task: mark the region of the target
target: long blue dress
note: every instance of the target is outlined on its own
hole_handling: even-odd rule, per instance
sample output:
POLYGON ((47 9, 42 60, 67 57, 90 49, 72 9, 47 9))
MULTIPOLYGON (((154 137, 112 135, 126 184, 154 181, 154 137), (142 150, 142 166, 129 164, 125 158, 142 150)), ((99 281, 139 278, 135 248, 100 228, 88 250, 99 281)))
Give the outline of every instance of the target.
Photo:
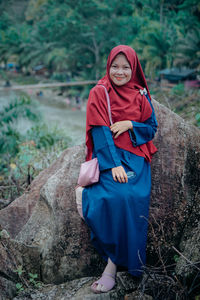
MULTIPOLYGON (((100 178, 98 183, 88 186, 83 190, 82 203, 83 215, 85 220, 91 231, 91 239, 93 244, 101 255, 107 262, 108 256, 117 265, 123 266, 127 268, 129 273, 135 276, 140 276, 142 273, 142 266, 145 265, 146 257, 146 246, 148 222, 148 216, 151 187, 151 175, 150 164, 146 161, 144 157, 138 156, 128 151, 119 148, 115 146, 110 128, 105 126, 96 126, 92 128, 92 134, 94 146, 93 156, 98 158, 100 169, 100 178), (111 169, 120 165, 124 167, 128 177, 128 183, 120 183, 113 180, 111 169)), ((157 129, 157 123, 154 111, 152 106, 152 114, 150 118, 143 123, 133 122, 133 130, 128 131, 134 147, 145 143, 151 140, 154 136, 157 129)))

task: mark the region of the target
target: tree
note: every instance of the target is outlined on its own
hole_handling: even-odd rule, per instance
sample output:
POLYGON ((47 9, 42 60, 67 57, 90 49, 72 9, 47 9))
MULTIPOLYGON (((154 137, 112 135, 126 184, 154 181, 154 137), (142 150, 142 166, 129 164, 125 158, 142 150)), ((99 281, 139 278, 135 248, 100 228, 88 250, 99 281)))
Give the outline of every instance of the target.
POLYGON ((186 65, 197 70, 200 70, 200 33, 199 28, 196 28, 187 33, 186 37, 182 36, 181 37, 178 42, 177 52, 175 62, 176 65, 181 66, 186 65))
MULTIPOLYGON (((173 66, 174 60, 178 61, 176 55, 180 56, 181 52, 184 61, 185 50, 181 47, 177 52, 177 43, 178 37, 183 41, 190 32, 199 26, 199 16, 200 8, 197 0, 137 0, 133 2, 126 0, 57 0, 26 0, 25 13, 26 18, 23 22, 18 18, 11 23, 10 15, 5 14, 0 23, 0 59, 6 61, 15 54, 20 65, 30 68, 38 64, 45 64, 50 73, 57 72, 64 72, 83 79, 93 78, 97 79, 104 74, 106 58, 112 47, 121 44, 131 45, 139 52, 144 67, 148 75, 155 73, 157 69, 173 66)), ((14 0, 9 0, 11 6, 14 0)))
POLYGON ((164 68, 173 66, 173 59, 174 49, 176 41, 176 29, 172 26, 167 31, 163 26, 162 28, 158 22, 151 22, 147 28, 143 27, 138 38, 133 42, 132 46, 136 48, 137 51, 140 55, 140 59, 144 68, 146 75, 152 78, 156 76, 156 70, 164 68))

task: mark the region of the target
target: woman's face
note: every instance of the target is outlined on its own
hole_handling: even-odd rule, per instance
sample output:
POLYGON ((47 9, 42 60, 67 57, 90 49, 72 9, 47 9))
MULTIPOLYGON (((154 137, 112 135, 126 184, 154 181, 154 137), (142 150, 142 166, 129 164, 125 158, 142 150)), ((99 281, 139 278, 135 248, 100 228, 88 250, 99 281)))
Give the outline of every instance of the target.
POLYGON ((111 79, 115 85, 120 86, 121 86, 125 84, 130 81, 132 75, 132 71, 129 63, 125 55, 122 54, 118 54, 113 61, 110 68, 109 73, 111 79))

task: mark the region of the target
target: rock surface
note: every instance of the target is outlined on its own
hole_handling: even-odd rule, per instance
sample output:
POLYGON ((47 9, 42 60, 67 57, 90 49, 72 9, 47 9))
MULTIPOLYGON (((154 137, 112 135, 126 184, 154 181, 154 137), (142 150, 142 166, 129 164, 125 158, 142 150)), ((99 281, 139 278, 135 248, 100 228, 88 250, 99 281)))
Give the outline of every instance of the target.
MULTIPOLYGON (((89 231, 85 224, 80 218, 76 210, 74 189, 76 185, 80 164, 84 159, 84 145, 65 150, 60 157, 47 169, 40 173, 31 185, 29 191, 0 211, 0 226, 8 232, 13 243, 18 243, 28 249, 32 249, 40 259, 38 274, 43 282, 57 284, 74 279, 87 276, 96 276, 102 272, 104 263, 90 244, 89 231)), ((154 142, 159 150, 155 155, 152 162, 152 198, 150 210, 150 221, 158 237, 164 234, 165 242, 159 237, 157 241, 161 246, 164 242, 175 244, 187 257, 188 253, 188 244, 193 243, 194 250, 190 255, 190 261, 200 259, 195 240, 198 238, 198 225, 200 210, 199 187, 200 169, 200 131, 186 122, 170 110, 154 101, 154 105, 159 125, 158 131, 154 142), (192 240, 187 233, 192 231, 194 235, 192 240)), ((156 251, 153 233, 150 229, 149 234, 148 253, 150 258, 156 251)), ((6 266, 0 274, 2 281, 10 280, 10 277, 6 277, 6 266)), ((31 259, 31 253, 27 253, 27 259, 31 259)), ((184 261, 180 270, 184 271, 184 261)), ((11 266, 10 271, 15 267, 11 266)), ((17 256, 21 257, 17 251, 17 256)))
POLYGON ((0 299, 3 298, 9 297, 11 300, 16 293, 16 284, 21 282, 20 269, 23 270, 22 277, 23 284, 26 288, 28 285, 28 281, 24 278, 28 278, 28 273, 36 274, 40 274, 40 254, 37 248, 32 246, 28 246, 10 238, 4 229, 1 231, 0 248, 0 299), (16 272, 18 268, 19 272, 16 272))
MULTIPOLYGON (((117 274, 117 284, 115 288, 108 293, 96 294, 90 291, 90 287, 92 283, 97 278, 92 277, 88 277, 74 280, 58 285, 49 285, 41 287, 39 290, 28 290, 22 293, 18 296, 13 299, 15 300, 27 300, 31 299, 36 300, 40 299, 41 300, 68 300, 66 299, 73 300, 111 300, 109 299, 118 300, 124 300, 124 294, 130 290, 136 289, 137 285, 137 282, 135 283, 132 278, 125 273, 122 272, 117 274)), ((144 298, 150 300, 152 298, 144 298)), ((129 299, 135 299, 131 298, 129 299)), ((140 298, 135 298, 136 299, 140 298)))

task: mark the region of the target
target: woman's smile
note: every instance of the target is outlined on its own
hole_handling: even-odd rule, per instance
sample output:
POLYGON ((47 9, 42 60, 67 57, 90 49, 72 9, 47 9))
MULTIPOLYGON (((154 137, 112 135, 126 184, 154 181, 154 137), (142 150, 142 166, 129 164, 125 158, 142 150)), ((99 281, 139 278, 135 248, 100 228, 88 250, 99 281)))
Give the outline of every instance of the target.
POLYGON ((130 81, 132 75, 132 71, 129 63, 125 55, 121 54, 120 54, 116 56, 116 57, 113 61, 110 68, 109 72, 110 78, 114 84, 118 85, 116 86, 121 86, 125 84, 130 81))
POLYGON ((115 77, 116 79, 120 81, 124 79, 124 77, 115 77))

